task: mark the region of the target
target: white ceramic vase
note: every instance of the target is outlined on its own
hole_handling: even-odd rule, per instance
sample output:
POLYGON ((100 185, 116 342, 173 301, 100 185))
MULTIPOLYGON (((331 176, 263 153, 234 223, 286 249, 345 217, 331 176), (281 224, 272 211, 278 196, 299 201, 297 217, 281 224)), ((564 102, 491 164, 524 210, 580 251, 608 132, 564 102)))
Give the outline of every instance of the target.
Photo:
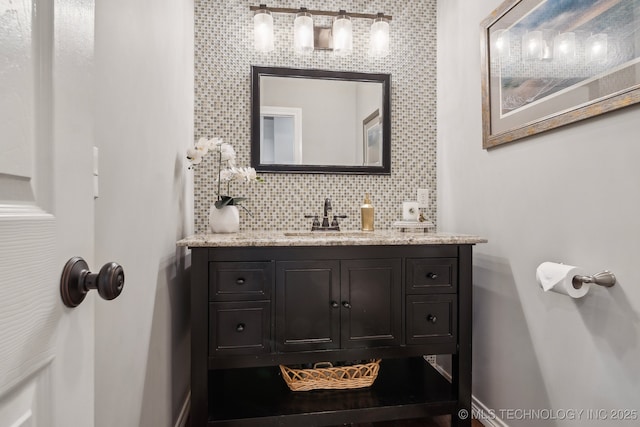
POLYGON ((211 204, 209 216, 209 228, 212 233, 234 233, 239 231, 239 220, 240 222, 239 212, 237 206, 230 206, 228 205, 221 208, 216 208, 215 204, 211 204))

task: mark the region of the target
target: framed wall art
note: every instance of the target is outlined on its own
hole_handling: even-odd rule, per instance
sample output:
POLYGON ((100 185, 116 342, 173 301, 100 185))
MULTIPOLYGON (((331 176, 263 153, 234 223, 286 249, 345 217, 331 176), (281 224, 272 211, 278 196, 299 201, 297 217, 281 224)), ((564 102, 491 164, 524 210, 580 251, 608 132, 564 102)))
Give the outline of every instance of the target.
POLYGON ((481 23, 482 92, 483 148, 489 148, 635 104, 640 102, 640 0, 507 0, 481 23))

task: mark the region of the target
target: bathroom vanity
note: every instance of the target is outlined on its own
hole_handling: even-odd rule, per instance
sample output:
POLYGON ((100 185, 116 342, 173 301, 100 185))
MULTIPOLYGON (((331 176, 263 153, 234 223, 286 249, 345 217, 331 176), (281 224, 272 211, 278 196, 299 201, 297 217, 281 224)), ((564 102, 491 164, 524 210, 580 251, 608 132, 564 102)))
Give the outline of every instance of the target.
POLYGON ((472 245, 486 241, 478 236, 404 233, 392 231, 321 233, 287 233, 275 232, 245 232, 228 235, 198 235, 181 240, 178 245, 190 247, 192 254, 191 279, 191 425, 195 427, 214 426, 325 426, 452 414, 452 426, 470 426, 471 401, 472 245), (279 364, 310 366, 317 362, 361 361, 382 358, 378 378, 369 389, 290 391, 280 373, 279 364), (428 363, 422 355, 452 354, 452 377, 449 381, 428 363))

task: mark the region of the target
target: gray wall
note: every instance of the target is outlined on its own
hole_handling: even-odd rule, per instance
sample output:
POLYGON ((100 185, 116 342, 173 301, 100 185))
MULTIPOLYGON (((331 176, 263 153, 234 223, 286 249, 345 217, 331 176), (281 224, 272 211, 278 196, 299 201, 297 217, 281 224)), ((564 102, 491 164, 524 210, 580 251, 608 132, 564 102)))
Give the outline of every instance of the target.
POLYGON ((166 0, 113 0, 96 3, 96 140, 100 150, 100 197, 96 202, 96 265, 115 260, 123 266, 126 278, 125 287, 119 298, 110 302, 96 300, 95 425, 99 427, 166 427, 176 425, 189 391, 189 325, 188 280, 184 272, 189 263, 185 250, 176 250, 175 241, 192 232, 190 175, 186 169, 185 150, 193 141, 193 3, 189 0, 177 2, 166 0))
MULTIPOLYGON (((543 408, 552 409, 640 409, 640 274, 636 266, 639 249, 640 180, 638 130, 640 107, 631 107, 487 151, 482 149, 479 53, 479 25, 503 0, 447 0, 438 2, 438 212, 440 229, 456 232, 476 233, 489 238, 489 243, 474 247, 474 323, 473 394, 491 409, 543 408), (607 267, 617 275, 619 282, 613 289, 593 288, 588 296, 577 301, 558 294, 542 292, 535 280, 536 265, 548 260, 581 266, 594 273, 607 267)), ((505 419, 508 426, 535 426, 630 425, 638 421, 532 420, 505 419)))
MULTIPOLYGON (((391 54, 385 59, 368 58, 368 35, 371 19, 353 19, 354 33, 354 53, 347 57, 338 57, 330 52, 315 52, 309 56, 294 55, 292 31, 294 15, 274 14, 276 43, 274 52, 263 54, 254 52, 252 15, 248 2, 239 0, 219 1, 196 0, 195 19, 195 139, 202 137, 220 137, 234 146, 241 166, 249 165, 250 135, 251 65, 382 73, 390 73, 392 77, 392 176, 354 176, 318 174, 264 174, 265 184, 251 186, 240 184, 232 188, 234 195, 250 197, 246 205, 253 212, 253 218, 241 210, 241 229, 305 229, 311 226, 303 215, 321 213, 323 198, 332 196, 334 213, 349 215, 343 223, 345 229, 358 229, 360 225, 360 208, 366 192, 370 192, 376 211, 375 222, 376 228, 386 228, 401 217, 401 201, 416 199, 416 188, 436 187, 435 94, 436 0, 398 2, 390 0, 372 2, 311 0, 303 5, 309 8, 336 11, 340 9, 364 13, 384 12, 393 16, 391 24, 391 54)), ((210 204, 215 200, 213 183, 217 173, 210 157, 195 172, 195 223, 197 232, 205 232, 210 204)), ((277 0, 267 4, 273 7, 300 7, 299 1, 277 0)), ((436 201, 434 190, 427 216, 434 222, 436 201)), ((330 17, 317 17, 319 25, 330 25, 330 17)))

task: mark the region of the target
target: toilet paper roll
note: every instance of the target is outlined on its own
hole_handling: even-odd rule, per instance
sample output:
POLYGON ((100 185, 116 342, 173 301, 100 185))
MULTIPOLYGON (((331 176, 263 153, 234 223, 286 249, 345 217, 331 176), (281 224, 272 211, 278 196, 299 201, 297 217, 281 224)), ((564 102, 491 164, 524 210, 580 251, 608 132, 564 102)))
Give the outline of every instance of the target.
POLYGON ((559 263, 549 262, 544 262, 536 268, 536 279, 545 292, 551 291, 567 295, 573 298, 581 298, 587 294, 591 285, 590 283, 583 283, 579 289, 574 288, 572 281, 574 276, 579 275, 585 275, 584 271, 578 267, 559 263))

